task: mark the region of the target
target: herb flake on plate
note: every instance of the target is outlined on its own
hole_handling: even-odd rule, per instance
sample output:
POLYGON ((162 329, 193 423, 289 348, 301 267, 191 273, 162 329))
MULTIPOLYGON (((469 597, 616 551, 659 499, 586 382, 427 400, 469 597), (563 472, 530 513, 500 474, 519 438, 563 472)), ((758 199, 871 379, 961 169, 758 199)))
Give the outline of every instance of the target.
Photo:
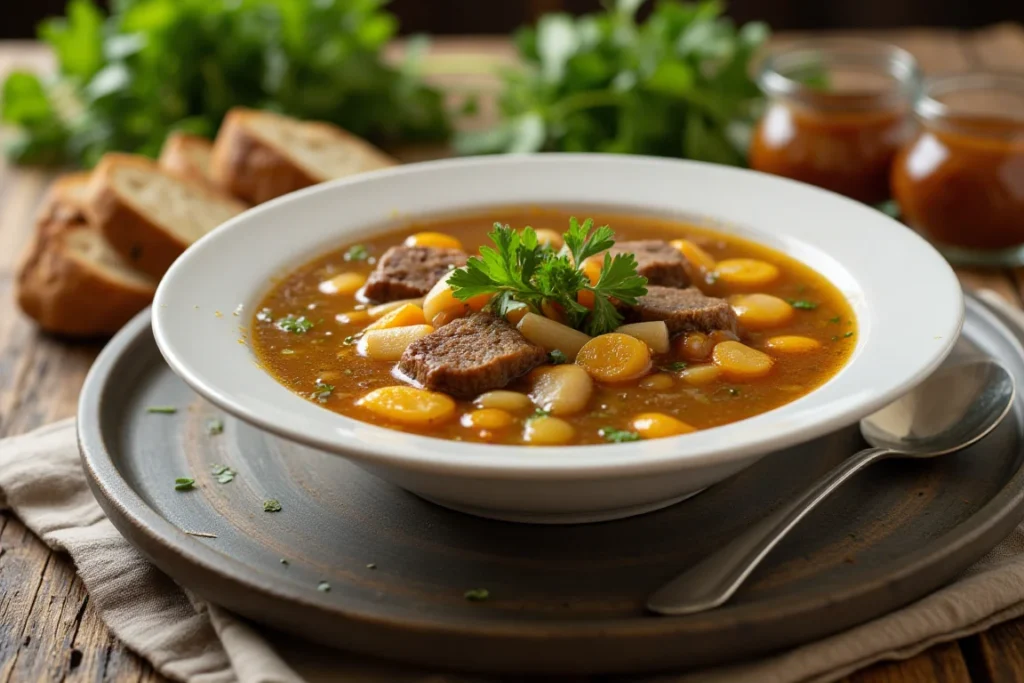
POLYGON ((212 473, 219 483, 224 484, 231 483, 237 474, 237 472, 228 466, 219 464, 214 464, 210 466, 212 473))
POLYGON ((184 477, 175 478, 174 489, 177 491, 184 491, 193 490, 195 482, 194 478, 184 477))
POLYGON ((468 601, 475 602, 485 601, 490 598, 489 590, 484 588, 476 588, 465 591, 464 595, 464 599, 468 601))
POLYGON ((637 432, 625 430, 621 430, 609 427, 606 427, 599 430, 599 435, 610 443, 623 443, 636 441, 640 440, 640 436, 637 432))
POLYGON ((269 513, 280 512, 282 509, 282 505, 278 500, 274 499, 269 499, 264 501, 263 502, 263 510, 269 513))
POLYGON ((224 423, 222 419, 218 418, 212 418, 206 421, 206 430, 208 435, 218 435, 223 433, 224 429, 224 423))
POLYGON ((174 414, 177 412, 177 408, 173 406, 149 406, 146 410, 147 413, 154 414, 174 414))

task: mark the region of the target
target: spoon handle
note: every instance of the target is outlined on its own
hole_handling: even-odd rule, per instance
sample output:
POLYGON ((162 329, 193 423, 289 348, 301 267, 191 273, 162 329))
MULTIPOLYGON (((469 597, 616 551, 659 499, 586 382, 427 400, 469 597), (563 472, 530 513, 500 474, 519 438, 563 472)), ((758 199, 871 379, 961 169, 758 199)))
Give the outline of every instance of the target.
POLYGON ((718 607, 726 602, 767 555, 808 513, 842 484, 862 469, 890 455, 892 451, 882 448, 867 448, 848 458, 805 491, 797 498, 750 527, 738 537, 665 585, 647 599, 648 610, 665 615, 678 615, 695 613, 718 607))

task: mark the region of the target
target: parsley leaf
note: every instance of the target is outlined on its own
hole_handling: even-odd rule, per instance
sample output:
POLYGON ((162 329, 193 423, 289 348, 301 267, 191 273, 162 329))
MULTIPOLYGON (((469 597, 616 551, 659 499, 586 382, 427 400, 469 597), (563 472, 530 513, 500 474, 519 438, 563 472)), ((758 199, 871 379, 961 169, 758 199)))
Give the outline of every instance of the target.
POLYGON ((172 406, 148 406, 146 412, 152 414, 174 414, 177 412, 177 408, 172 406))
POLYGON ((558 349, 555 349, 548 353, 549 362, 552 364, 557 365, 568 363, 568 359, 565 353, 558 349))
POLYGON ((186 491, 190 490, 194 488, 195 481, 193 478, 185 477, 175 478, 174 490, 179 491, 186 491))
POLYGON ((236 476, 237 472, 228 466, 217 464, 213 464, 211 467, 211 471, 219 483, 223 484, 230 483, 236 476))
POLYGON ((624 430, 620 430, 609 427, 600 429, 599 434, 607 441, 613 443, 618 443, 631 442, 640 440, 640 435, 636 432, 624 430))
POLYGON ((814 302, 808 300, 798 299, 791 299, 787 302, 794 308, 804 310, 813 310, 817 308, 818 304, 814 302))
POLYGON ((324 383, 317 379, 314 392, 311 392, 311 397, 321 403, 326 403, 326 402, 336 387, 330 384, 324 383))
POLYGON ((281 504, 278 500, 274 499, 268 499, 263 502, 263 510, 269 513, 278 512, 282 510, 281 504))
POLYGON ((828 320, 828 323, 833 324, 840 324, 841 320, 841 316, 834 316, 828 320))
POLYGON ((551 411, 540 408, 537 408, 532 414, 527 417, 527 420, 531 420, 551 416, 551 411))
POLYGON ((483 601, 489 599, 490 595, 489 591, 484 588, 476 588, 465 591, 464 597, 467 601, 476 602, 483 601))
POLYGON ((304 316, 295 317, 292 313, 278 320, 274 323, 278 328, 284 331, 297 334, 305 334, 314 326, 313 322, 304 316))
POLYGON ((563 234, 565 248, 557 252, 539 243, 535 231, 529 226, 518 232, 506 225, 496 224, 488 235, 493 245, 482 247, 479 255, 469 259, 465 268, 456 269, 448 279, 455 297, 463 301, 482 294, 494 295, 487 307, 495 314, 506 317, 511 311, 524 308, 539 315, 546 304, 554 305, 562 312, 568 325, 595 335, 612 331, 620 325, 623 318, 611 299, 631 304, 646 293, 647 279, 637 274, 636 258, 631 254, 604 255, 603 270, 597 283, 592 285, 581 267, 585 261, 607 251, 614 243, 614 233, 606 225, 594 229, 592 218, 581 222, 572 217, 567 233, 563 234), (594 296, 593 310, 578 303, 578 293, 589 290, 594 296))
POLYGON ((210 435, 218 435, 224 432, 224 422, 219 418, 214 418, 207 420, 206 425, 207 433, 210 435))
POLYGON ((659 366, 659 369, 666 372, 677 372, 681 371, 687 367, 688 363, 684 361, 676 361, 670 363, 659 366))
POLYGON ((344 260, 349 262, 354 261, 366 261, 369 257, 369 251, 365 245, 357 244, 349 248, 344 255, 344 260))

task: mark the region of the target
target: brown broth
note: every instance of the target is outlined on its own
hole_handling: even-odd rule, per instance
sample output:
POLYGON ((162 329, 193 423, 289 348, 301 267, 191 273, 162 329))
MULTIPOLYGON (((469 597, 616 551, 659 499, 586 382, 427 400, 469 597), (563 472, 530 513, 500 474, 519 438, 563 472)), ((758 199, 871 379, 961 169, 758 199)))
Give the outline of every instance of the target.
MULTIPOLYGON (((787 299, 815 302, 815 310, 796 310, 791 322, 766 332, 740 332, 743 343, 762 350, 765 338, 780 335, 800 335, 818 340, 822 348, 803 355, 772 354, 776 361, 769 376, 741 383, 718 380, 703 386, 692 386, 673 373, 673 386, 664 390, 640 388, 638 380, 609 386, 597 383, 587 411, 566 418, 576 429, 574 444, 604 443, 601 428, 630 429, 630 418, 641 412, 658 412, 673 416, 701 430, 741 420, 789 403, 823 384, 847 362, 855 345, 855 322, 851 308, 838 290, 816 271, 779 252, 746 240, 686 224, 658 218, 547 209, 512 209, 408 224, 401 229, 361 241, 375 257, 413 233, 427 230, 450 234, 459 239, 470 254, 487 242, 486 234, 496 220, 518 229, 527 225, 564 232, 570 215, 593 216, 596 223, 612 226, 618 240, 691 238, 718 260, 731 257, 757 258, 777 265, 782 273, 772 285, 752 290, 729 289, 721 283, 697 283, 706 294, 721 297, 757 291, 787 299)), ((324 408, 360 420, 380 424, 382 420, 355 404, 358 399, 373 389, 402 383, 391 375, 393 363, 360 358, 354 345, 342 341, 360 332, 368 322, 346 325, 336 322, 336 314, 366 308, 353 297, 321 294, 318 283, 341 272, 369 273, 374 267, 369 263, 345 261, 347 244, 302 266, 274 285, 260 303, 259 309, 269 309, 274 320, 288 314, 304 315, 317 323, 305 334, 288 333, 257 316, 252 321, 252 343, 261 365, 287 388, 312 400, 317 379, 336 387, 322 404, 324 408)), ((529 411, 524 411, 510 428, 494 434, 461 426, 459 416, 474 409, 472 402, 460 401, 454 419, 419 433, 455 440, 519 444, 529 411)), ((654 366, 664 366, 681 358, 672 352, 654 357, 654 366)), ((528 392, 525 380, 518 380, 507 389, 528 392)), ((395 425, 403 431, 420 431, 395 425)))

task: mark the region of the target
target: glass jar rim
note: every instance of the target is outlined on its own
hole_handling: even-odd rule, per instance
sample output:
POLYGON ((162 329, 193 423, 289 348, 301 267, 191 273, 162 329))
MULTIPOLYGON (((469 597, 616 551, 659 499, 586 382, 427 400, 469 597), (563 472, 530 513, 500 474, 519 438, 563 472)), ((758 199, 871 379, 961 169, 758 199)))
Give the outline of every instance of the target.
POLYGON ((838 93, 816 90, 785 73, 804 66, 820 64, 869 67, 886 73, 894 79, 897 87, 883 92, 874 93, 879 100, 900 99, 917 99, 923 76, 914 55, 902 48, 885 42, 864 38, 835 37, 795 41, 770 52, 761 61, 756 78, 758 85, 766 95, 804 100, 812 92, 816 97, 816 105, 821 107, 821 95, 835 98, 838 106, 844 98, 863 97, 866 93, 838 93))
MULTIPOLYGON (((915 105, 915 114, 924 122, 941 122, 964 114, 939 99, 951 93, 978 90, 1004 91, 1019 94, 1024 102, 1024 74, 1018 72, 996 71, 978 71, 974 72, 952 73, 933 76, 925 80, 922 92, 915 105)), ((1015 111, 1001 111, 996 117, 1011 122, 1024 124, 1024 107, 1019 112, 1015 111)))

